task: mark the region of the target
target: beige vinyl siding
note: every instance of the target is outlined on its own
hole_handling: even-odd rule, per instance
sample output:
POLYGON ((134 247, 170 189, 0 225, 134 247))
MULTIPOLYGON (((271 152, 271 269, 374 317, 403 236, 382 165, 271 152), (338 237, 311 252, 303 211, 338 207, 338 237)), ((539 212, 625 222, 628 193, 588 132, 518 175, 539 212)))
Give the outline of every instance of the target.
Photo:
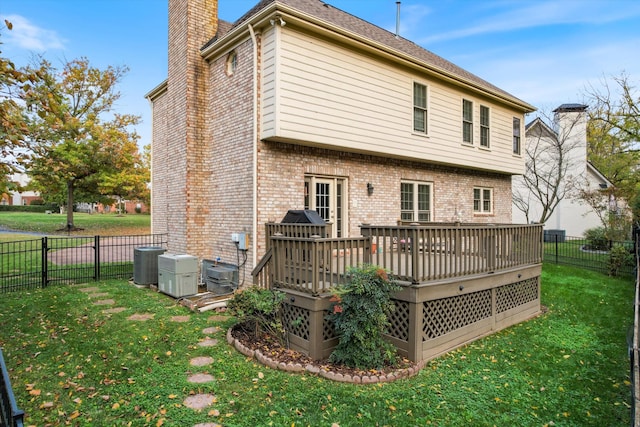
MULTIPOLYGON (((523 173, 522 159, 512 155, 512 117, 520 114, 484 99, 480 100, 427 75, 418 75, 395 65, 303 33, 288 27, 277 27, 264 34, 261 137, 313 146, 473 168, 516 174, 523 173), (476 109, 481 103, 492 109, 491 133, 492 143, 490 150, 481 150, 476 147, 462 146, 462 128, 460 122, 463 97, 472 100, 476 109), (413 133, 413 82, 426 85, 428 92, 428 135, 413 133)), ((479 141, 479 129, 474 129, 474 141, 479 141)), ((479 123, 479 112, 474 111, 474 123, 479 123)))

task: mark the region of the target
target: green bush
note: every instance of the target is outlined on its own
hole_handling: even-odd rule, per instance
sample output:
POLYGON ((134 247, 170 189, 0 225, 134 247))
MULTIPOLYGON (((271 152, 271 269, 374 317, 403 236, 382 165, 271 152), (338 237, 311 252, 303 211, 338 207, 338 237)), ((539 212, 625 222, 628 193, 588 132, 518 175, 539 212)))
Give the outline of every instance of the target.
POLYGON ((585 238, 587 241, 586 249, 593 250, 597 250, 604 251, 609 250, 609 240, 606 233, 605 229, 601 227, 595 227, 597 228, 592 228, 585 231, 585 238))
POLYGON ((352 268, 348 271, 349 283, 336 287, 333 300, 332 312, 329 316, 333 322, 339 338, 339 343, 330 356, 329 361, 360 369, 381 369, 385 366, 391 366, 397 364, 397 352, 394 346, 385 340, 383 335, 389 325, 388 314, 396 308, 391 300, 391 294, 401 289, 393 280, 389 279, 387 271, 374 265, 366 265, 358 268, 352 268))
POLYGON ((617 276, 621 268, 626 266, 633 265, 634 259, 633 255, 629 251, 629 250, 622 245, 616 244, 611 248, 609 256, 608 265, 609 276, 617 276))
POLYGON ((233 315, 237 316, 240 322, 247 332, 252 332, 256 338, 265 333, 271 335, 282 342, 284 335, 284 329, 282 323, 282 305, 286 295, 283 292, 265 289, 256 286, 252 286, 237 293, 227 302, 227 307, 233 315))
POLYGON ((31 205, 0 205, 0 212, 22 212, 41 213, 45 213, 46 211, 59 212, 59 208, 58 205, 52 204, 33 204, 31 205))

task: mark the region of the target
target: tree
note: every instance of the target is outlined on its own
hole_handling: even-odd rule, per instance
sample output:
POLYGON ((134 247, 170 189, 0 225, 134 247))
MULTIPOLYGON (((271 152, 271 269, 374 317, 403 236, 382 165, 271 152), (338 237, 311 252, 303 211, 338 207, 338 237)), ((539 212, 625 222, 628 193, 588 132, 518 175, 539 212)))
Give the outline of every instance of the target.
MULTIPOLYGON (((23 109, 18 97, 21 89, 35 82, 39 78, 35 72, 27 72, 17 69, 14 63, 7 58, 2 57, 0 52, 0 172, 0 195, 10 189, 13 184, 8 181, 9 174, 15 172, 18 165, 27 159, 28 153, 28 140, 25 136, 28 131, 23 113, 23 109)), ((11 23, 5 20, 7 30, 13 29, 11 23)))
POLYGON ((560 202, 567 197, 571 196, 580 178, 575 171, 580 161, 584 162, 586 153, 581 156, 581 140, 585 141, 584 132, 581 128, 584 124, 584 118, 582 114, 574 114, 566 118, 560 127, 556 120, 549 120, 546 114, 542 114, 527 126, 527 132, 525 156, 525 173, 520 177, 514 178, 513 193, 513 202, 515 207, 524 213, 527 222, 545 223, 549 219, 560 202), (543 119, 545 117, 559 128, 555 130, 547 125, 543 119))
POLYGON ((639 189, 640 179, 640 171, 638 167, 640 160, 640 98, 625 73, 612 78, 613 82, 603 81, 603 89, 597 90, 591 87, 588 93, 592 107, 589 113, 588 136, 588 160, 611 181, 616 190, 615 196, 629 201, 634 200, 639 189))
POLYGON ((74 195, 77 191, 85 201, 92 201, 104 195, 101 189, 101 183, 119 173, 118 167, 122 164, 121 158, 129 154, 131 144, 135 145, 138 135, 129 129, 139 122, 139 116, 113 113, 114 103, 121 97, 115 88, 127 71, 126 67, 109 67, 104 70, 91 67, 86 57, 67 62, 60 72, 44 59, 29 71, 38 73, 41 79, 24 90, 22 95, 27 107, 29 132, 32 142, 33 155, 28 167, 33 186, 41 191, 44 199, 48 200, 65 195, 67 212, 67 228, 74 229, 73 215, 74 195))

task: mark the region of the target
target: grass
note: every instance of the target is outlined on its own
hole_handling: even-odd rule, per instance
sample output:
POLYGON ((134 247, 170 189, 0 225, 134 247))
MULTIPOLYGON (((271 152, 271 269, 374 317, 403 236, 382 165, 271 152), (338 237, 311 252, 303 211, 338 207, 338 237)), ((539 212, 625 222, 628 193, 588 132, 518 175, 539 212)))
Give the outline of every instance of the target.
POLYGON ((227 345, 223 335, 234 319, 214 320, 209 313, 191 313, 166 296, 116 280, 87 284, 114 301, 126 311, 106 315, 79 286, 53 286, 43 290, 5 294, 0 315, 0 344, 4 351, 19 406, 27 412, 26 425, 84 425, 88 426, 149 425, 182 426, 214 421, 225 426, 332 426, 408 425, 473 426, 513 425, 526 426, 630 425, 630 392, 626 332, 633 319, 633 283, 629 279, 611 278, 582 269, 545 264, 543 271, 542 299, 549 312, 537 318, 502 331, 431 361, 416 377, 391 383, 364 385, 336 383, 308 374, 300 375, 271 370, 239 354, 227 345), (216 403, 200 413, 184 406, 184 398, 195 393, 214 393, 216 403), (214 335, 220 342, 214 347, 197 346, 204 337, 203 328, 218 325, 222 330, 214 335), (187 381, 188 374, 201 371, 214 375, 214 382, 196 385, 187 381), (191 367, 188 360, 197 356, 212 356, 216 362, 206 367, 191 367), (154 313, 153 321, 139 322, 126 319, 134 313, 154 313), (189 315, 190 321, 181 324, 170 320, 175 315, 189 315))
MULTIPOLYGON (((84 230, 72 232, 71 235, 89 236, 98 235, 104 236, 150 234, 150 215, 142 214, 126 214, 128 215, 74 213, 74 225, 84 230)), ((29 232, 48 234, 60 234, 59 229, 63 229, 66 225, 66 215, 60 214, 29 213, 21 212, 0 212, 0 228, 29 232)), ((61 233, 67 235, 66 231, 61 233)))

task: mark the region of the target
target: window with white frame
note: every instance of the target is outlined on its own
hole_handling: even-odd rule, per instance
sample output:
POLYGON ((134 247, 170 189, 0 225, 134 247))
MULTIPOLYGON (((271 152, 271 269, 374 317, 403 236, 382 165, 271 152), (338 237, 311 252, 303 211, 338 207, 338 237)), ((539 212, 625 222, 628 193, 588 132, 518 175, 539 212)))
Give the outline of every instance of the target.
POLYGON ((473 144, 473 102, 465 99, 463 99, 462 129, 463 137, 463 143, 473 144))
POLYGON ((414 82, 413 87, 413 130, 418 133, 427 134, 428 130, 427 114, 428 110, 427 105, 427 86, 416 82, 414 82))
POLYGON ((489 107, 484 106, 480 105, 480 146, 482 147, 489 148, 490 144, 490 111, 489 107))
POLYGON ((520 119, 515 117, 513 119, 513 153, 519 155, 521 154, 521 130, 520 119))
POLYGON ((430 222, 432 217, 431 210, 432 185, 430 183, 406 181, 401 181, 401 220, 408 222, 430 222))
POLYGON ((482 188, 478 187, 473 189, 473 198, 474 196, 473 204, 474 208, 474 213, 492 213, 492 194, 493 192, 491 188, 482 188))

